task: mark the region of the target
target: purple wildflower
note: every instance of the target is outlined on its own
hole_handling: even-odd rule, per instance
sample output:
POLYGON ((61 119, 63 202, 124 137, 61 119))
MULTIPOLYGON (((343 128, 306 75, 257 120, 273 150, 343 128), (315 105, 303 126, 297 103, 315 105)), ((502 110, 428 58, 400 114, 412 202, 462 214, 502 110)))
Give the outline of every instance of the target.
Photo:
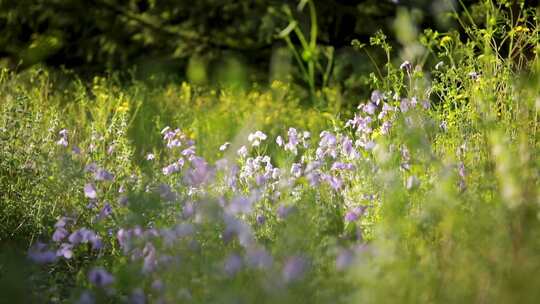
POLYGON ((97 171, 98 169, 98 167, 96 163, 92 162, 85 166, 85 172, 89 172, 93 173, 97 171))
POLYGON ((463 162, 459 162, 458 165, 458 173, 461 178, 465 178, 466 176, 465 167, 463 162))
POLYGON ((360 157, 360 155, 356 149, 354 148, 352 140, 346 136, 345 136, 342 141, 342 153, 347 157, 351 159, 356 159, 360 157))
POLYGON ((298 133, 296 129, 294 128, 289 128, 288 133, 288 142, 285 144, 284 149, 287 151, 289 151, 295 155, 298 153, 297 147, 299 143, 298 137, 298 133))
POLYGON ((392 126, 392 122, 388 121, 385 121, 381 126, 381 134, 385 135, 389 133, 392 126))
POLYGON ((360 216, 356 213, 352 211, 348 211, 345 216, 345 221, 348 222, 352 222, 356 221, 359 217, 360 216))
POLYGON ((321 180, 321 174, 317 171, 312 171, 308 173, 307 172, 306 176, 310 184, 310 186, 314 187, 318 185, 320 185, 319 184, 321 180))
POLYGON ((374 141, 369 139, 365 137, 362 137, 355 142, 356 145, 363 148, 368 151, 373 149, 375 146, 376 145, 374 141))
POLYGON ((230 276, 234 276, 237 272, 241 270, 243 264, 242 259, 239 255, 235 254, 231 254, 225 259, 223 267, 226 274, 230 276))
POLYGON ((227 242, 231 240, 233 236, 237 236, 239 242, 242 246, 247 247, 252 244, 254 240, 252 231, 249 225, 242 221, 229 214, 225 214, 224 217, 225 226, 225 230, 223 234, 223 239, 227 242))
POLYGON ((446 121, 442 121, 439 126, 445 133, 448 129, 447 123, 446 121))
POLYGON ((97 287, 104 287, 110 285, 114 282, 114 277, 104 269, 100 267, 96 267, 91 270, 88 275, 88 278, 91 283, 97 287))
POLYGON ((355 255, 353 251, 349 249, 344 249, 340 250, 336 258, 336 269, 340 271, 342 271, 348 268, 352 263, 354 261, 355 255))
POLYGON ((430 103, 428 99, 424 99, 421 103, 423 108, 426 110, 429 110, 430 108, 430 103))
POLYGON ((159 279, 157 279, 153 281, 151 285, 151 288, 157 291, 162 291, 164 288, 164 283, 159 279))
POLYGON ((288 135, 289 144, 296 146, 298 143, 298 133, 296 129, 294 128, 289 128, 287 135, 288 135))
POLYGON ((407 73, 410 74, 412 69, 412 64, 408 61, 407 60, 405 61, 400 65, 400 69, 402 69, 406 70, 407 73))
POLYGON ((147 243, 143 249, 143 254, 144 258, 143 263, 143 272, 147 273, 155 270, 157 266, 157 255, 155 247, 150 243, 147 243))
POLYGON ((146 302, 146 295, 145 295, 143 290, 139 288, 137 288, 130 294, 129 299, 129 303, 132 304, 145 304, 146 302))
POLYGON ((97 193, 95 188, 93 184, 89 183, 86 183, 84 187, 84 193, 86 197, 92 199, 96 199, 97 197, 97 193))
POLYGON ((262 225, 266 222, 266 217, 262 214, 260 214, 256 216, 256 220, 257 224, 262 225))
POLYGON ((360 207, 355 207, 351 209, 346 213, 345 217, 345 221, 348 222, 353 222, 357 220, 358 220, 358 218, 364 214, 367 207, 365 206, 358 206, 360 207))
POLYGON ((297 163, 293 163, 291 167, 290 173, 295 177, 298 178, 302 175, 302 171, 301 164, 297 163))
POLYGON ((241 158, 245 158, 247 156, 248 152, 247 148, 245 147, 247 146, 242 146, 237 152, 237 153, 241 158))
POLYGON ((100 220, 105 218, 111 214, 112 212, 112 206, 107 202, 106 201, 104 205, 102 208, 99 213, 98 218, 100 220))
POLYGON ((368 134, 372 132, 372 130, 370 126, 371 121, 372 123, 372 118, 369 116, 363 117, 355 113, 355 117, 347 122, 346 125, 347 126, 355 127, 357 132, 361 133, 365 133, 368 134))
POLYGON ((331 170, 354 170, 355 166, 352 164, 350 163, 336 162, 332 164, 331 170))
POLYGON ((56 255, 67 259, 71 259, 73 256, 73 245, 68 243, 62 243, 59 249, 57 250, 56 255))
POLYGON ((94 179, 97 181, 110 181, 114 179, 114 178, 113 174, 105 170, 100 168, 99 170, 98 168, 94 175, 94 179))
POLYGON ((229 167, 229 161, 225 158, 221 158, 223 159, 220 159, 215 162, 215 166, 217 170, 224 171, 229 167))
POLYGON ((56 261, 57 257, 54 251, 47 250, 45 243, 37 242, 29 249, 28 253, 28 257, 34 262, 40 264, 51 263, 56 261))
POLYGON ((186 202, 182 208, 182 217, 185 219, 187 219, 191 217, 195 214, 195 207, 193 202, 186 202))
POLYGON ((364 105, 363 106, 363 111, 369 115, 374 115, 377 108, 377 106, 373 103, 369 102, 364 105))
POLYGON ((235 196, 231 201, 227 209, 231 214, 246 213, 250 213, 252 209, 252 204, 253 202, 249 199, 243 196, 235 196))
POLYGON ((199 157, 191 157, 191 163, 192 165, 184 177, 184 181, 189 185, 194 186, 192 187, 197 187, 208 182, 213 178, 215 173, 213 168, 211 168, 203 158, 199 157))
POLYGON ((255 178, 256 183, 259 187, 260 186, 266 183, 267 179, 268 179, 266 175, 260 174, 258 174, 255 178))
POLYGON ((60 145, 66 147, 68 146, 68 142, 66 138, 63 137, 55 143, 57 143, 57 145, 60 145))
POLYGON ((480 76, 480 74, 474 71, 473 71, 469 73, 468 72, 468 76, 473 80, 478 80, 480 76))
POLYGON ((374 90, 372 93, 370 98, 371 102, 377 105, 379 105, 382 100, 384 100, 384 97, 382 93, 378 90, 374 90))
POLYGON ((127 206, 127 205, 129 201, 128 197, 126 195, 122 195, 118 198, 117 202, 122 206, 127 206))
POLYGON ((319 145, 322 146, 326 147, 333 146, 336 144, 337 140, 335 136, 331 133, 327 131, 322 131, 320 135, 321 140, 320 141, 319 145))
POLYGON ((268 269, 272 266, 273 262, 272 256, 268 253, 268 251, 263 248, 249 248, 246 253, 247 265, 252 268, 264 269, 268 269))
POLYGON ((294 211, 294 207, 292 206, 287 206, 283 204, 282 204, 278 206, 277 210, 277 214, 278 218, 283 219, 284 219, 294 211))
POLYGON ((64 227, 57 227, 57 228, 53 234, 52 238, 54 242, 59 242, 61 241, 68 236, 69 233, 68 232, 64 227))
POLYGON ((182 223, 178 225, 176 225, 175 230, 177 237, 182 238, 190 236, 195 232, 195 228, 192 224, 186 223, 182 223))
POLYGON ((181 155, 188 158, 196 154, 196 148, 195 146, 191 146, 185 149, 181 152, 181 155))
POLYGON ((337 156, 336 143, 337 145, 337 138, 331 133, 327 131, 323 131, 322 133, 321 131, 320 137, 319 146, 316 151, 316 156, 318 160, 322 159, 326 156, 328 155, 332 157, 332 158, 336 158, 337 156))
POLYGON ((386 115, 387 117, 388 113, 395 110, 394 107, 391 106, 386 103, 384 103, 382 107, 382 109, 378 116, 378 119, 383 119, 386 115))
POLYGON ((287 259, 284 266, 282 270, 282 276, 285 282, 289 283, 301 279, 304 275, 308 267, 307 261, 303 258, 299 256, 294 256, 287 259))
POLYGON ((170 165, 163 168, 162 171, 164 175, 169 175, 176 172, 180 171, 184 165, 185 162, 183 158, 180 158, 179 160, 174 163, 170 164, 170 165))
POLYGON ((342 187, 343 183, 343 182, 339 177, 331 175, 326 174, 322 174, 321 177, 321 179, 327 182, 331 187, 332 188, 337 191, 338 190, 342 187))
POLYGON ((95 299, 94 297, 90 292, 86 291, 82 293, 76 303, 77 304, 93 304, 95 303, 95 299))
POLYGON ((73 146, 72 148, 72 152, 76 155, 80 155, 81 153, 81 149, 77 146, 73 146))
POLYGON ((107 150, 107 154, 111 155, 115 150, 115 145, 113 144, 109 146, 107 150))
POLYGON ((58 134, 63 137, 66 137, 68 135, 68 131, 67 129, 64 129, 60 130, 58 134))
POLYGON ((400 104, 400 109, 402 113, 406 113, 410 108, 412 106, 407 98, 402 98, 400 104))
POLYGON ((402 160, 401 167, 405 170, 409 170, 410 168, 410 153, 406 146, 403 146, 401 150, 401 154, 402 160))
POLYGON ((101 238, 94 232, 93 231, 83 227, 83 228, 77 230, 72 233, 68 238, 69 242, 74 245, 77 245, 81 243, 90 243, 92 244, 92 248, 96 250, 100 249, 102 245, 101 240, 101 238))
POLYGON ((410 104, 412 108, 416 107, 418 103, 418 99, 414 96, 410 99, 410 104))
POLYGON ((163 200, 171 202, 176 200, 177 199, 177 195, 176 194, 171 188, 169 185, 163 183, 159 185, 157 191, 163 200))
POLYGON ((68 217, 61 217, 57 222, 55 225, 56 228, 65 227, 69 221, 72 221, 72 219, 68 217))

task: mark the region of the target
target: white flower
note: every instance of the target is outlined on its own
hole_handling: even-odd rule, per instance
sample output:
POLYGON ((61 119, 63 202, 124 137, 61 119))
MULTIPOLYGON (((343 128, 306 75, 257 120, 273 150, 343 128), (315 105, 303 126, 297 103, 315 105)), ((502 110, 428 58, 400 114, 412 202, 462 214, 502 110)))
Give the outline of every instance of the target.
POLYGON ((218 150, 223 151, 227 149, 227 148, 230 144, 229 142, 226 142, 218 148, 220 149, 218 150))
POLYGON ((284 142, 283 138, 281 136, 277 136, 276 141, 277 145, 281 147, 282 145, 283 147, 284 142))
POLYGON ((260 131, 257 131, 254 133, 249 134, 248 139, 248 141, 252 143, 252 146, 259 146, 262 141, 266 140, 267 136, 267 135, 260 131))
POLYGON ((248 152, 247 148, 245 147, 247 146, 242 146, 237 152, 238 155, 243 158, 247 156, 248 152))

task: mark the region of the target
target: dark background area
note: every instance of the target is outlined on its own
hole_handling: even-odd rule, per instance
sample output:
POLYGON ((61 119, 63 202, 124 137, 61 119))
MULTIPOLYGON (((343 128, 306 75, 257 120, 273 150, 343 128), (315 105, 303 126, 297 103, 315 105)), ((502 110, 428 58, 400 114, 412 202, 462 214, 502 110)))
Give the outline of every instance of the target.
MULTIPOLYGON (((245 67, 250 83, 267 81, 270 74, 272 60, 285 43, 275 35, 289 23, 283 12, 283 6, 289 6, 302 29, 308 32, 310 19, 306 9, 300 12, 295 8, 299 1, 283 0, 201 0, 194 1, 174 0, 0 0, 0 64, 20 71, 36 64, 73 69, 81 75, 93 75, 107 71, 125 70, 136 67, 141 78, 156 74, 173 76, 180 79, 189 78, 189 68, 195 63, 199 73, 204 73, 203 81, 219 82, 219 67, 239 64, 245 67)), ((333 80, 343 83, 353 75, 370 68, 366 58, 351 49, 351 40, 357 39, 365 44, 377 30, 383 30, 394 44, 392 24, 398 10, 404 8, 414 12, 415 20, 420 28, 431 28, 444 31, 457 26, 449 14, 453 8, 459 12, 479 1, 459 1, 443 0, 438 1, 420 0, 401 1, 389 0, 316 0, 319 46, 332 46, 337 57, 333 80)))

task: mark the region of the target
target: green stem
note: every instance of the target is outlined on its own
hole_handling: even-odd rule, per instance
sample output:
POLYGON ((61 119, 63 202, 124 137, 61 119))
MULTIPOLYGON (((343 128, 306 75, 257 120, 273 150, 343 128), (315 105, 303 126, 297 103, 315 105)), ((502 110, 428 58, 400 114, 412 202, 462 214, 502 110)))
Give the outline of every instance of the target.
POLYGON ((307 78, 307 72, 304 66, 304 64, 294 45, 290 39, 289 35, 283 38, 286 42, 289 48, 292 52, 299 66, 306 81, 309 83, 309 81, 307 78))

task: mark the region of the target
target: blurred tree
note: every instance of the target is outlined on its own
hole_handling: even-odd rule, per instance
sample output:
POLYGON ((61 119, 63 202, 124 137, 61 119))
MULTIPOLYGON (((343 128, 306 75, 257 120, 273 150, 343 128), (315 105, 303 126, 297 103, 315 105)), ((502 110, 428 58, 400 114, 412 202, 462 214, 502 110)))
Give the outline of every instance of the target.
MULTIPOLYGON (((192 56, 199 63, 223 62, 223 56, 234 55, 235 60, 225 62, 241 62, 268 76, 273 51, 284 42, 276 37, 277 32, 287 26, 288 20, 279 15, 284 5, 289 5, 302 28, 309 29, 309 15, 295 10, 298 1, 284 0, 159 0, 0 0, 0 58, 8 58, 12 67, 24 68, 40 62, 55 66, 63 65, 89 72, 97 72, 109 69, 119 69, 136 65, 144 71, 159 70, 185 71, 192 56)), ((435 4, 442 1, 413 0, 409 1, 383 0, 314 0, 318 15, 317 19, 318 29, 317 43, 324 46, 331 46, 339 53, 340 49, 348 48, 352 39, 368 41, 368 37, 380 29, 391 32, 392 19, 398 6, 418 7, 424 14, 422 21, 434 25, 438 8, 435 4)))
MULTIPOLYGON (((223 50, 236 51, 246 55, 263 53, 258 59, 269 56, 277 29, 283 26, 283 22, 271 13, 272 8, 278 9, 283 5, 296 3, 285 0, 200 0, 196 1, 152 0, 0 0, 0 26, 2 33, 0 40, 0 55, 9 57, 16 63, 26 66, 43 61, 51 64, 73 66, 90 65, 98 68, 121 67, 132 64, 143 58, 153 57, 186 58, 196 54, 223 50)), ((392 2, 337 0, 315 1, 320 15, 320 42, 344 47, 356 35, 368 35, 383 24, 379 18, 392 15, 393 6, 392 2)))

